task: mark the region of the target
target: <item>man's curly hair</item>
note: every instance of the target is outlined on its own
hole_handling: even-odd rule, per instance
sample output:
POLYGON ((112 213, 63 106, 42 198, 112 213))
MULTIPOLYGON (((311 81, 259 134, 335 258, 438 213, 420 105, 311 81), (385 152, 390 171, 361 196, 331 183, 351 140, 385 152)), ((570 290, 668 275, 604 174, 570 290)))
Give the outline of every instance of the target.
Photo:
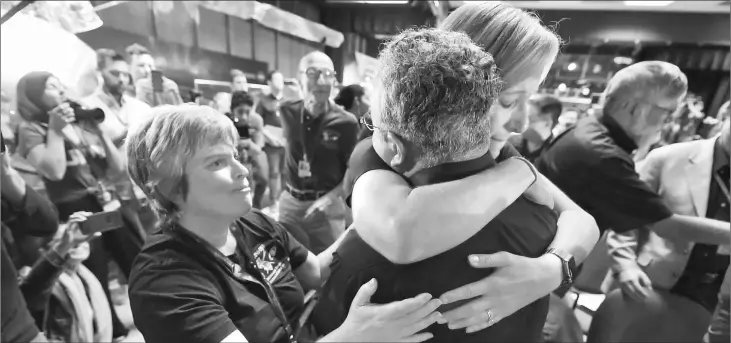
POLYGON ((464 33, 425 28, 407 30, 390 40, 379 55, 380 66, 379 79, 382 87, 381 97, 376 105, 380 111, 383 129, 397 134, 422 148, 424 154, 422 162, 427 167, 456 160, 477 149, 489 147, 490 123, 488 112, 501 87, 493 57, 478 46, 464 33))

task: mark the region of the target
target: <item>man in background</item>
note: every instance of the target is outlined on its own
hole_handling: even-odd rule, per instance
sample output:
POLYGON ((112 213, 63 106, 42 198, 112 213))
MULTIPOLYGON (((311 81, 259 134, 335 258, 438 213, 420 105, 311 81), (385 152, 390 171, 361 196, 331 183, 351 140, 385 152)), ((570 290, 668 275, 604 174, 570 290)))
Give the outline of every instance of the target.
MULTIPOLYGON (((723 292, 722 285, 729 263, 729 241, 719 241, 714 244, 695 243, 685 239, 659 236, 653 232, 640 228, 622 233, 608 232, 607 243, 612 259, 612 276, 628 299, 643 305, 651 298, 652 293, 659 292, 663 301, 661 311, 672 311, 677 325, 661 324, 669 327, 663 332, 648 332, 646 337, 661 340, 672 328, 682 328, 684 336, 700 341, 707 329, 713 312, 720 303, 728 313, 728 289, 723 292), (719 292, 726 293, 725 300, 719 303, 719 292)), ((674 213, 729 222, 729 146, 730 141, 729 120, 725 120, 720 136, 710 139, 672 144, 651 151, 639 165, 638 173, 653 191, 657 192, 674 213)), ((629 322, 633 313, 644 314, 641 309, 627 314, 629 322)), ((671 331, 676 336, 682 335, 671 331)))
POLYGON ((249 88, 248 79, 243 71, 236 69, 231 70, 232 86, 232 91, 241 91, 248 92, 249 88))
POLYGON ((144 102, 153 107, 166 104, 175 105, 183 103, 177 84, 175 82, 164 76, 156 69, 156 64, 154 58, 147 48, 138 44, 134 44, 126 49, 131 61, 136 98, 144 102))
POLYGON ((533 162, 537 159, 553 137, 552 131, 558 122, 558 119, 562 112, 563 106, 559 99, 549 95, 539 95, 529 101, 529 125, 527 130, 519 136, 510 137, 510 141, 523 157, 533 162))
POLYGON ((282 126, 279 105, 283 101, 282 94, 284 87, 284 78, 281 72, 274 70, 268 74, 268 79, 269 93, 261 97, 256 107, 256 113, 261 116, 263 123, 263 134, 265 142, 263 149, 266 154, 269 170, 268 178, 270 203, 273 210, 278 208, 277 202, 282 190, 282 170, 284 169, 285 143, 282 131, 282 126))
POLYGON ((303 57, 298 65, 304 94, 304 100, 283 103, 280 108, 285 141, 287 178, 286 189, 280 197, 279 210, 279 221, 297 240, 314 253, 320 253, 332 244, 345 231, 345 213, 344 192, 342 183, 347 169, 348 161, 357 141, 358 124, 355 116, 336 105, 329 99, 335 79, 335 73, 332 60, 324 53, 316 51, 303 57))

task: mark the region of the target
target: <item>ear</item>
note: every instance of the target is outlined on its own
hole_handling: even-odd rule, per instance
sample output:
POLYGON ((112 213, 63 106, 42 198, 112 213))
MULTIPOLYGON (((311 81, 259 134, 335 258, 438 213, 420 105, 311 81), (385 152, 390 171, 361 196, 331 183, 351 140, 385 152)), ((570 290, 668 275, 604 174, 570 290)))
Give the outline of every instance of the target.
POLYGON ((395 170, 403 170, 406 166, 408 159, 406 145, 402 138, 398 135, 394 133, 390 132, 386 132, 384 140, 390 157, 388 161, 385 161, 395 170))

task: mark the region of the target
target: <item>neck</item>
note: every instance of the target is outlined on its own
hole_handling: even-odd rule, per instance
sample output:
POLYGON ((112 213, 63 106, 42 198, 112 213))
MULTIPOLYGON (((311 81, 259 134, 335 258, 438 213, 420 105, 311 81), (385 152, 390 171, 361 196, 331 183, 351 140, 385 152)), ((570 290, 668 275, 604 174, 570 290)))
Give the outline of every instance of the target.
POLYGON ((472 160, 479 158, 483 156, 491 149, 486 147, 484 148, 478 148, 461 155, 457 157, 442 161, 434 165, 425 165, 424 163, 418 162, 414 168, 403 173, 405 176, 410 177, 425 169, 448 163, 454 163, 467 161, 472 160))
POLYGON ((325 113, 329 110, 329 101, 318 101, 315 99, 311 99, 306 102, 306 107, 307 109, 313 117, 317 117, 325 113))
POLYGON ((104 88, 103 86, 103 91, 107 94, 113 98, 117 101, 117 103, 121 105, 121 100, 123 95, 122 93, 118 94, 114 92, 112 92, 105 86, 104 88))
POLYGON ((181 216, 178 222, 183 228, 193 233, 209 243, 217 249, 219 249, 224 246, 227 240, 228 232, 233 220, 227 218, 203 216, 184 212, 181 216))

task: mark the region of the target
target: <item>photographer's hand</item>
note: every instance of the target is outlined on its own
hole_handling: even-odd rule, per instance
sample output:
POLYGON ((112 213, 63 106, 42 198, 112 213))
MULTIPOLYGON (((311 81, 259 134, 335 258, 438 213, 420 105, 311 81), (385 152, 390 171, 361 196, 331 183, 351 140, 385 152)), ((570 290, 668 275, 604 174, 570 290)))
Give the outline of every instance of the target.
POLYGON ((69 124, 75 121, 75 115, 73 110, 68 103, 64 102, 54 108, 48 112, 49 118, 48 127, 52 130, 59 132, 69 124))

